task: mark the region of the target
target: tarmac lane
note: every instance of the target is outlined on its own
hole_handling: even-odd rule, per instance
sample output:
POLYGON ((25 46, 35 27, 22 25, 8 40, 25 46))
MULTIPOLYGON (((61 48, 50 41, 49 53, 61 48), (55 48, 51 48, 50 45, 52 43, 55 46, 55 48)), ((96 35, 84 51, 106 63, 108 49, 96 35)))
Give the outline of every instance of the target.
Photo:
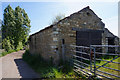
POLYGON ((7 55, 0 58, 0 79, 3 78, 1 79, 10 78, 39 78, 39 75, 30 67, 29 66, 27 63, 22 60, 22 55, 23 55, 25 51, 23 50, 20 51, 11 53, 12 54, 7 54, 7 55))

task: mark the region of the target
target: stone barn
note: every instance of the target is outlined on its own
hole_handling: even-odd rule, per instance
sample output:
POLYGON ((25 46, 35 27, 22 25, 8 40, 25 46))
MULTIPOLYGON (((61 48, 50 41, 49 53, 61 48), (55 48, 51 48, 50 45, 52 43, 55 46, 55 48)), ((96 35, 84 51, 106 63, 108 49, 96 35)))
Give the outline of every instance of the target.
POLYGON ((102 21, 102 19, 97 16, 88 6, 77 12, 70 15, 71 16, 66 17, 58 22, 45 28, 34 34, 30 35, 29 41, 29 45, 30 53, 33 54, 40 54, 44 58, 48 60, 49 59, 52 57, 54 60, 54 62, 58 62, 59 58, 60 60, 62 56, 62 44, 66 45, 65 46, 65 55, 66 59, 69 59, 71 57, 70 50, 70 45, 88 46, 93 45, 107 45, 105 44, 112 45, 117 45, 119 41, 118 42, 118 37, 114 35, 106 28, 105 29, 105 25, 102 21))

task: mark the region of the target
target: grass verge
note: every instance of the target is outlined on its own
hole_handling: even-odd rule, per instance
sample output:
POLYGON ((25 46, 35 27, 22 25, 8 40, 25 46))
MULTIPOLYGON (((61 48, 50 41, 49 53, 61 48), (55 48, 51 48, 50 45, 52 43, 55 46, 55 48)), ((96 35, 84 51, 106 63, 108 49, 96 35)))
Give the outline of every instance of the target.
MULTIPOLYGON (((109 73, 119 76, 120 72, 118 71, 113 70, 101 67, 100 69, 99 67, 99 70, 109 73)), ((107 64, 103 67, 107 67, 115 69, 120 70, 120 64, 118 64, 110 62, 110 63, 107 64)), ((116 78, 116 77, 105 74, 98 72, 99 74, 103 74, 104 75, 112 78, 116 78)), ((101 61, 100 63, 97 63, 97 65, 100 65, 100 66, 106 63, 105 61, 101 61)), ((120 57, 112 61, 115 62, 119 62, 120 63, 119 59, 120 61, 120 57)), ((104 60, 108 60, 109 61, 113 59, 112 57, 108 59, 102 59, 104 60)), ((98 67, 99 66, 97 66, 97 67, 98 67)))
POLYGON ((31 55, 27 49, 26 51, 23 55, 23 60, 29 64, 37 73, 39 73, 41 78, 78 78, 83 80, 85 78, 81 76, 75 73, 74 74, 73 68, 74 67, 70 66, 69 62, 65 62, 64 64, 61 64, 57 66, 54 66, 54 65, 51 60, 49 61, 44 60, 40 55, 31 55))
POLYGON ((0 57, 4 56, 13 52, 19 51, 17 50, 12 50, 14 49, 11 50, 2 52, 1 54, 0 52, 0 57))

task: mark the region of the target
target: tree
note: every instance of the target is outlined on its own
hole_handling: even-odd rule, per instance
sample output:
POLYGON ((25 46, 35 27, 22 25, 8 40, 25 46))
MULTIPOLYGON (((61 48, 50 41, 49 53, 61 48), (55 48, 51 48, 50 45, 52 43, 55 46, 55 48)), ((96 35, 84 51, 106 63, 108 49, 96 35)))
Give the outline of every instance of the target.
POLYGON ((3 20, 4 22, 2 26, 2 32, 3 38, 7 38, 8 35, 10 38, 11 38, 14 31, 13 32, 15 24, 14 19, 15 21, 14 11, 9 4, 8 6, 5 10, 4 8, 4 19, 3 20))
POLYGON ((57 14, 59 15, 55 16, 55 19, 54 17, 51 24, 55 24, 56 23, 62 19, 66 17, 65 16, 64 14, 57 14))
POLYGON ((28 35, 30 31, 30 26, 31 28, 30 24, 30 20, 27 14, 24 9, 23 9, 18 6, 14 9, 16 10, 13 10, 11 6, 9 4, 4 10, 4 17, 2 27, 2 31, 3 39, 7 39, 7 40, 9 39, 10 40, 10 44, 14 46, 14 47, 16 50, 18 46, 21 45, 21 41, 23 45, 24 45, 27 39, 28 35))
POLYGON ((16 21, 15 19, 16 27, 15 33, 18 33, 16 34, 15 34, 15 38, 14 39, 15 43, 15 47, 18 47, 16 46, 20 43, 18 42, 22 42, 24 46, 25 42, 26 44, 27 37, 30 31, 30 26, 31 28, 30 24, 30 20, 27 14, 23 8, 22 10, 19 6, 15 8, 15 13, 16 21))
POLYGON ((1 43, 3 43, 2 46, 6 51, 8 51, 12 49, 14 49, 14 47, 11 43, 11 39, 10 41, 9 37, 6 38, 2 40, 4 41, 1 43))

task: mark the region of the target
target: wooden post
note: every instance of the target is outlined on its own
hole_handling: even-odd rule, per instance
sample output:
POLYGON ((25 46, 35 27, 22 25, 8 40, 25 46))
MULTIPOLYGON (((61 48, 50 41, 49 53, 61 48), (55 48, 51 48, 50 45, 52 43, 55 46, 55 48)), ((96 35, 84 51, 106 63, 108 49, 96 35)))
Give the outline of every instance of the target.
POLYGON ((62 40, 62 55, 63 63, 65 60, 65 42, 63 38, 62 40))

